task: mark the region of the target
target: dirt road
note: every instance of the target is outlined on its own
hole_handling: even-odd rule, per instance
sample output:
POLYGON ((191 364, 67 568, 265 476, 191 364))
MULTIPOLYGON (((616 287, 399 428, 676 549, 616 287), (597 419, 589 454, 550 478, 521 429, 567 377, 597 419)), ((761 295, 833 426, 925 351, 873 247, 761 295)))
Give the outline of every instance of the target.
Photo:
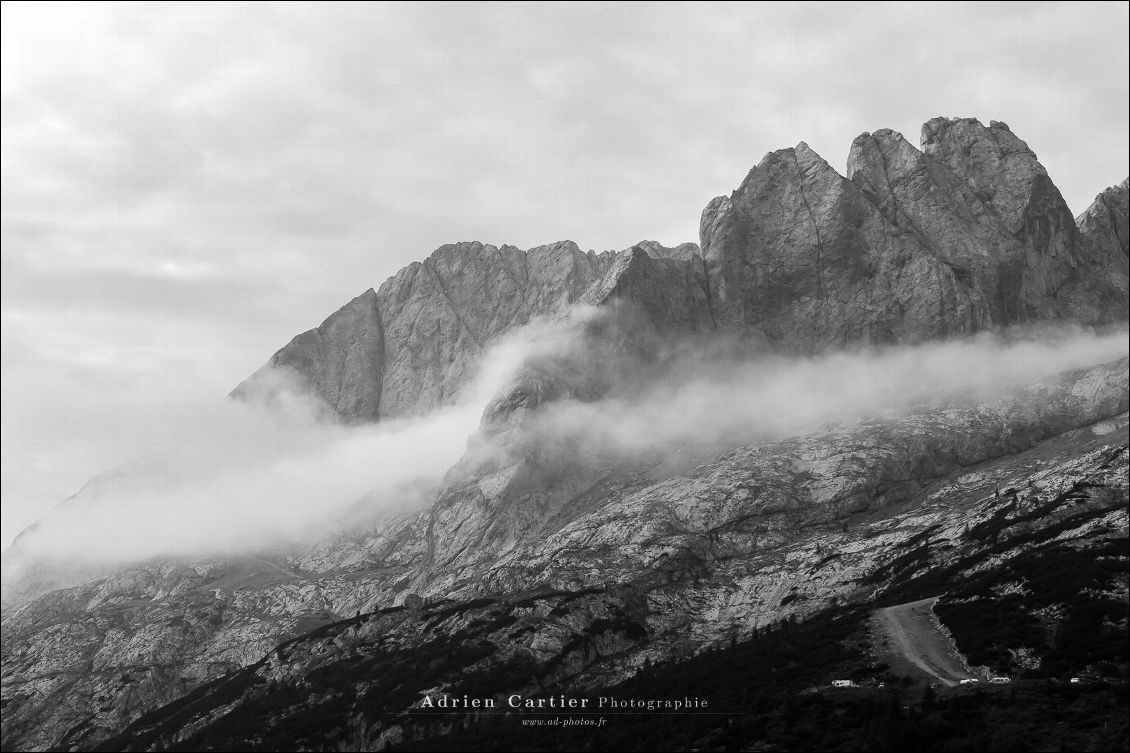
POLYGON ((933 680, 949 686, 955 686, 963 679, 972 677, 963 667, 962 658, 948 636, 940 630, 932 608, 936 598, 931 598, 878 610, 874 616, 874 623, 884 651, 893 656, 892 667, 896 667, 900 658, 927 675, 933 680))

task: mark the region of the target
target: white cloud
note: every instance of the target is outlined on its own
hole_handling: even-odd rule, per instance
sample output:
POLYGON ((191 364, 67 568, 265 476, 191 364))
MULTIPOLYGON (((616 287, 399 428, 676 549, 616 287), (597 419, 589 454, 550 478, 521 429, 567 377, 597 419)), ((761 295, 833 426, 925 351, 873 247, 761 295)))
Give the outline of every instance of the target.
MULTIPOLYGON (((387 512, 419 509, 432 500, 450 468, 473 446, 468 467, 507 456, 534 456, 565 467, 578 458, 589 467, 635 466, 643 457, 698 457, 754 442, 773 441, 835 422, 887 417, 1003 396, 1059 372, 1127 357, 1126 330, 1101 336, 1065 327, 1044 332, 1041 339, 1008 341, 987 333, 963 340, 833 353, 809 358, 754 354, 735 359, 727 354, 732 343, 695 338, 676 345, 663 371, 607 369, 623 379, 606 395, 588 402, 563 398, 505 418, 493 410, 488 430, 470 443, 485 406, 549 363, 582 386, 612 359, 595 357, 583 323, 609 315, 609 309, 578 308, 567 321, 537 320, 511 333, 486 353, 476 379, 455 405, 417 417, 361 426, 345 426, 324 421, 324 407, 288 390, 269 390, 276 398, 269 410, 208 395, 186 384, 167 405, 137 405, 138 410, 119 415, 115 444, 122 464, 85 486, 75 500, 54 510, 21 543, 21 553, 58 555, 71 564, 109 564, 161 555, 188 556, 275 549, 281 545, 310 544, 327 535, 363 529, 387 512)), ((12 575, 29 561, 16 556, 5 563, 12 575)), ((286 380, 285 371, 262 377, 286 380)), ((98 451, 110 449, 94 435, 98 451)))

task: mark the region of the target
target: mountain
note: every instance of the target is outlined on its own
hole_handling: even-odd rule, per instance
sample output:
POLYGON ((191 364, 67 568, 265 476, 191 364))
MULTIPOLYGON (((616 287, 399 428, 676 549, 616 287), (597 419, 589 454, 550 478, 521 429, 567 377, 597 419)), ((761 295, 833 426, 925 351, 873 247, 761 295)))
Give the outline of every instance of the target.
POLYGON ((559 313, 576 304, 601 305, 621 298, 638 302, 646 313, 647 325, 659 331, 708 329, 712 326, 707 303, 706 283, 694 243, 671 249, 646 241, 623 252, 585 253, 569 240, 524 251, 511 246, 496 247, 475 242, 442 246, 422 263, 411 264, 374 291, 370 289, 333 314, 317 328, 301 334, 274 355, 262 369, 234 390, 233 395, 250 399, 269 399, 278 382, 266 378, 280 369, 295 374, 338 415, 351 423, 414 415, 451 402, 472 375, 485 345, 536 317, 559 313))
POLYGON ((921 151, 890 129, 859 136, 851 146, 846 179, 805 144, 768 154, 729 197, 713 198, 701 215, 701 248, 687 243, 672 249, 647 241, 619 253, 587 254, 568 241, 527 250, 470 243, 445 246, 344 306, 317 328, 297 336, 234 393, 252 399, 266 374, 283 367, 345 420, 353 422, 412 415, 453 401, 467 382, 484 347, 505 332, 537 316, 559 313, 577 302, 601 307, 615 301, 631 301, 645 326, 662 334, 720 332, 771 343, 775 348, 808 352, 856 343, 913 342, 1044 320, 1099 325, 1127 320, 1126 186, 1102 193, 1077 223, 1033 151, 1003 123, 937 118, 923 125, 921 151))
POLYGON ((1128 196, 1130 196, 1130 179, 1126 179, 1118 186, 1111 187, 1100 193, 1094 202, 1077 220, 1081 234, 1087 238, 1105 255, 1116 258, 1118 249, 1125 255, 1130 254, 1130 231, 1126 220, 1130 215, 1128 208, 1128 196))
MULTIPOLYGON (((677 396, 715 372, 746 379, 733 365, 877 346, 894 348, 988 331, 1021 338, 1053 325, 1116 329, 1127 321, 1127 183, 1102 193, 1077 222, 1031 150, 1003 124, 938 118, 924 125, 921 151, 887 129, 854 141, 845 178, 804 144, 767 155, 730 196, 713 199, 702 213, 701 246, 642 242, 621 252, 585 253, 568 241, 526 250, 469 243, 444 246, 295 338, 232 393, 242 400, 271 402, 282 389, 310 394, 345 424, 413 417, 466 398, 484 361, 505 339, 549 325, 570 343, 569 349, 531 349, 483 404, 481 424, 427 506, 393 513, 307 546, 220 558, 149 560, 98 573, 62 572, 27 547, 4 555, 35 577, 4 584, 3 749, 361 749, 480 744, 525 733, 504 717, 428 716, 428 696, 662 695, 709 694, 734 717, 696 717, 657 742, 670 747, 720 747, 740 727, 755 741, 790 740, 788 750, 830 745, 796 722, 798 704, 832 720, 843 746, 893 745, 914 735, 974 745, 944 721, 960 712, 998 730, 1030 714, 1003 698, 923 690, 935 677, 878 641, 873 610, 927 600, 968 676, 1015 675, 1032 708, 1102 709, 1109 726, 1076 735, 1096 749, 1125 739, 1127 529, 1128 359, 1074 366, 1063 352, 1036 377, 980 392, 891 395, 881 410, 727 434, 714 413, 693 441, 678 425, 696 417, 674 413, 671 432, 622 445, 617 406, 675 411, 677 396), (898 686, 883 696, 831 696, 814 690, 844 676, 898 686), (1091 678, 1087 691, 1050 685, 1052 676, 1091 678)), ((634 725, 619 740, 630 750, 651 734, 634 725)))

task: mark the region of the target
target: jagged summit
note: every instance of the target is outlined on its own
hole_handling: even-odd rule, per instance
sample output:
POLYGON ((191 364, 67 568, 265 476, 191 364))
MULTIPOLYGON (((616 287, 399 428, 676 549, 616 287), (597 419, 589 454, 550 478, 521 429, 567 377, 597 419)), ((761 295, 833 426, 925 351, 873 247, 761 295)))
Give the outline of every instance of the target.
POLYGON ((1081 236, 1062 198, 1033 152, 1002 123, 985 126, 975 119, 935 118, 923 126, 921 151, 896 132, 886 128, 859 136, 851 146, 846 179, 803 144, 767 155, 729 198, 715 198, 702 214, 702 247, 721 318, 730 327, 758 331, 783 348, 810 350, 856 341, 881 342, 929 339, 1033 320, 1063 318, 1089 325, 1126 319, 1126 272, 1108 252, 1081 236))
POLYGON ((915 342, 1032 321, 1065 320, 1093 326, 1127 319, 1127 184, 1105 191, 1077 224, 1035 153, 1002 122, 938 117, 923 124, 920 149, 889 128, 862 134, 852 142, 844 177, 805 143, 768 153, 729 196, 715 197, 701 214, 700 246, 689 242, 672 248, 646 240, 623 252, 586 253, 570 240, 528 249, 471 242, 448 244, 346 305, 317 328, 296 337, 233 394, 255 395, 269 372, 284 366, 343 419, 360 422, 419 413, 452 401, 466 383, 482 350, 505 332, 536 317, 557 314, 577 303, 599 306, 627 299, 643 314, 641 328, 665 335, 710 331, 733 333, 791 351, 812 352, 849 343, 915 342))
POLYGON ((1130 254, 1130 231, 1127 220, 1130 215, 1128 208, 1128 197, 1130 197, 1130 177, 1119 185, 1110 187, 1098 195, 1092 205, 1080 215, 1077 221, 1081 233, 1088 238, 1106 254, 1116 256, 1116 251, 1120 249, 1124 257, 1130 254))
POLYGON ((575 304, 602 305, 614 299, 631 298, 649 312, 647 325, 658 330, 710 327, 705 286, 697 245, 689 243, 671 248, 646 240, 622 252, 583 252, 573 241, 563 241, 528 249, 469 242, 441 246, 424 261, 407 266, 373 292, 369 290, 332 315, 317 328, 297 336, 253 376, 234 390, 235 397, 262 397, 280 385, 270 374, 281 368, 297 378, 343 419, 354 422, 417 414, 452 401, 470 379, 482 350, 504 333, 536 317, 559 313, 575 304))

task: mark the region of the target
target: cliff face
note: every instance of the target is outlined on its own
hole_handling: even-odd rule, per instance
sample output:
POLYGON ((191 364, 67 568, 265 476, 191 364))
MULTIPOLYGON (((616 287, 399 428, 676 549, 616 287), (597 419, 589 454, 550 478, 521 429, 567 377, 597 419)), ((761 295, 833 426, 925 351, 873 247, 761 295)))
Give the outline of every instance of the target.
MULTIPOLYGON (((857 137, 850 150, 847 178, 843 178, 805 144, 767 155, 730 197, 717 197, 706 208, 701 221, 702 248, 721 319, 730 326, 758 330, 783 348, 810 350, 856 341, 884 342, 929 339, 1036 320, 1065 319, 1084 324, 1099 324, 1127 318, 1125 261, 1081 231, 1034 153, 1003 124, 938 118, 923 125, 921 152, 894 131, 882 130, 857 137)), ((1113 207, 1112 216, 1125 217, 1125 204, 1113 207)))
POLYGON ((1119 185, 1108 188, 1098 195, 1095 201, 1077 220, 1080 231, 1087 238, 1105 255, 1116 257, 1118 249, 1126 257, 1130 252, 1130 231, 1128 225, 1130 194, 1130 177, 1119 185))
POLYGON ((569 240, 528 250, 471 243, 449 245, 350 302, 318 327, 297 337, 233 394, 250 398, 279 387, 268 375, 282 367, 347 422, 361 422, 418 414, 457 399, 484 349, 504 333, 536 317, 560 314, 574 304, 630 303, 634 345, 656 352, 672 333, 719 331, 788 351, 812 352, 852 343, 912 342, 960 335, 994 327, 1053 320, 1099 325, 1127 319, 1127 187, 1107 189, 1077 223, 1035 154, 1001 122, 937 118, 923 125, 920 151, 895 131, 881 130, 858 137, 851 146, 845 178, 805 144, 768 154, 729 197, 714 198, 701 214, 701 253, 693 243, 670 248, 647 240, 624 252, 585 253, 569 240))
POLYGON ((620 253, 583 253, 574 243, 567 241, 525 250, 466 242, 441 247, 422 263, 411 264, 375 291, 369 290, 328 318, 321 326, 300 335, 275 354, 262 369, 234 390, 234 396, 255 399, 279 386, 269 375, 280 368, 293 374, 343 420, 361 422, 418 414, 452 401, 469 380, 484 348, 504 333, 537 317, 560 313, 577 303, 598 306, 615 301, 638 301, 646 317, 638 323, 648 331, 660 332, 711 327, 703 278, 694 243, 671 249, 649 241, 620 253))

